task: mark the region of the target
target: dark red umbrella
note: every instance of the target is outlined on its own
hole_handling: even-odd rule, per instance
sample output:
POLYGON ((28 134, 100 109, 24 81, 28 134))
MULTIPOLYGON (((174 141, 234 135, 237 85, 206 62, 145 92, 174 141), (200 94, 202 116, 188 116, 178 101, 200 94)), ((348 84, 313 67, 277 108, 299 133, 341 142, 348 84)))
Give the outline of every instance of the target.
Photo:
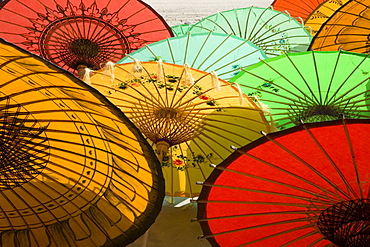
POLYGON ((198 215, 205 236, 213 246, 333 246, 339 246, 370 246, 370 202, 369 198, 370 128, 370 119, 348 120, 343 119, 329 122, 303 124, 283 131, 267 134, 256 141, 239 149, 218 166, 205 182, 198 201, 199 208, 198 215))
POLYGON ((34 53, 38 54, 63 68, 73 71, 80 65, 86 66, 96 69, 100 69, 100 64, 108 61, 118 61, 128 53, 138 49, 147 44, 173 36, 171 29, 157 12, 147 4, 140 0, 56 0, 23 1, 19 0, 5 0, 0 6, 0 36, 17 45, 34 53))

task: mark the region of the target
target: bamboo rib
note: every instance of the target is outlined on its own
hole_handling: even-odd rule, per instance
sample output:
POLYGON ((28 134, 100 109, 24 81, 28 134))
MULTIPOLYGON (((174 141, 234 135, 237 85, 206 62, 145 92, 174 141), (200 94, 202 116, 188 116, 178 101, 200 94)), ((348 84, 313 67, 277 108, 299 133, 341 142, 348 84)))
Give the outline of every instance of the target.
MULTIPOLYGON (((181 65, 187 62, 193 68, 208 72, 213 71, 217 72, 219 77, 226 80, 230 79, 234 73, 238 72, 239 68, 257 62, 259 58, 265 58, 266 56, 261 49, 245 39, 228 34, 223 34, 211 32, 196 34, 189 33, 181 37, 174 37, 143 47, 129 55, 140 60, 149 61, 157 60, 159 58, 167 62, 181 65), (177 47, 183 47, 182 51, 177 47)), ((127 56, 118 63, 126 63, 131 61, 127 56)))
POLYGON ((299 241, 307 237, 309 237, 318 233, 317 232, 316 230, 313 231, 311 231, 311 232, 301 236, 295 239, 288 242, 283 245, 280 246, 283 247, 284 247, 299 241))
MULTIPOLYGON (((346 198, 351 198, 351 196, 341 189, 328 178, 321 172, 313 167, 295 154, 285 147, 280 143, 273 139, 267 136, 266 136, 268 140, 272 142, 282 149, 288 153, 297 160, 320 177, 325 181, 337 191, 338 191, 346 198)), ((354 194, 355 198, 356 197, 358 196, 354 194)))
MULTIPOLYGON (((323 195, 316 193, 318 192, 308 190, 300 187, 285 183, 254 175, 237 171, 222 167, 216 167, 216 169, 220 170, 234 173, 246 176, 247 177, 258 179, 262 181, 269 182, 278 185, 293 189, 304 192, 313 196, 319 199, 321 198, 327 200, 325 201, 330 201, 331 205, 334 202, 340 202, 341 198, 337 195, 333 193, 331 193, 332 197, 328 197, 327 195, 323 195)), ((206 183, 204 183, 204 186, 213 186, 206 183)))
MULTIPOLYGON (((183 161, 185 168, 177 167, 173 164, 169 165, 171 170, 168 174, 170 181, 175 181, 181 175, 186 182, 187 192, 183 195, 195 197, 201 188, 193 188, 193 174, 204 180, 212 169, 208 168, 204 161, 199 163, 194 155, 202 154, 202 159, 210 161, 215 158, 220 161, 227 155, 231 153, 230 144, 243 145, 260 136, 259 131, 267 127, 269 133, 269 127, 262 113, 247 96, 245 105, 240 105, 239 92, 228 83, 221 81, 221 88, 220 92, 214 90, 209 73, 194 70, 190 70, 194 77, 194 83, 184 88, 181 82, 186 79, 185 72, 183 67, 164 63, 163 68, 164 81, 158 82, 155 62, 142 63, 143 71, 140 75, 131 74, 130 64, 119 64, 115 66, 115 82, 111 84, 101 77, 101 71, 96 72, 91 79, 91 85, 105 93, 106 97, 122 109, 139 128, 147 138, 151 140, 154 144, 163 141, 169 143, 169 150, 167 155, 161 151, 160 160, 169 155, 174 162, 179 157, 184 157, 183 161), (143 81, 131 87, 129 80, 134 80, 139 77, 143 81), (116 83, 128 83, 125 89, 118 88, 116 83), (211 100, 217 103, 207 104, 211 100), (251 124, 247 128, 243 128, 247 124, 251 124)), ((172 196, 177 193, 171 183, 168 193, 172 196)), ((163 169, 166 170, 168 166, 167 162, 163 169)))
POLYGON ((314 118, 325 120, 337 119, 341 113, 350 118, 359 118, 368 117, 367 102, 369 98, 365 84, 370 78, 365 69, 368 63, 369 55, 360 56, 356 54, 350 54, 346 52, 340 51, 333 55, 329 54, 325 56, 330 57, 330 70, 332 70, 331 76, 326 78, 324 72, 317 67, 320 58, 321 64, 324 58, 324 54, 312 51, 302 54, 302 58, 312 54, 312 81, 308 81, 309 78, 307 72, 300 69, 301 65, 294 54, 286 54, 281 57, 281 61, 288 62, 287 67, 291 65, 298 77, 290 76, 293 72, 286 73, 280 68, 276 70, 272 61, 267 60, 262 62, 270 75, 275 74, 280 79, 274 80, 261 74, 259 70, 245 69, 242 71, 250 76, 249 81, 256 79, 256 82, 250 83, 243 81, 242 76, 234 81, 241 85, 245 93, 258 93, 262 94, 260 100, 270 107, 272 116, 276 122, 281 122, 280 128, 293 124, 298 124, 299 119, 310 121, 318 121, 314 118), (267 89, 256 87, 258 80, 269 84, 280 91, 276 92, 267 89), (347 62, 350 56, 354 56, 355 60, 348 71, 338 69, 339 65, 342 67, 347 62), (363 71, 363 77, 356 79, 360 76, 358 71, 363 71), (340 73, 341 79, 335 76, 340 73), (301 85, 297 82, 297 78, 301 81, 301 85), (264 95, 272 95, 272 99, 264 95), (290 90, 285 85, 291 86, 290 90), (280 102, 277 97, 281 98, 280 102), (318 114, 322 111, 322 115, 318 114))
POLYGON ((14 244, 21 247, 27 240, 36 246, 44 246, 46 242, 57 245, 61 238, 67 243, 71 240, 77 241, 76 236, 71 232, 68 224, 84 238, 84 243, 90 246, 100 246, 86 225, 81 225, 80 216, 84 218, 104 242, 117 247, 117 241, 113 240, 112 236, 132 239, 143 224, 150 223, 144 218, 152 218, 151 211, 161 205, 161 198, 155 199, 160 191, 155 188, 156 183, 162 183, 154 177, 140 181, 153 171, 149 162, 145 168, 145 161, 155 163, 155 157, 151 152, 144 154, 142 149, 150 150, 144 140, 132 126, 126 126, 124 116, 101 95, 76 79, 71 75, 46 62, 6 43, 1 41, 0 75, 4 78, 0 86, 2 93, 0 100, 0 137, 2 142, 0 155, 5 155, 3 165, 16 157, 26 161, 30 156, 30 171, 43 170, 30 181, 21 173, 26 172, 26 165, 19 169, 13 169, 12 176, 5 175, 2 184, 9 182, 7 186, 17 183, 16 187, 0 191, 2 201, 0 208, 1 231, 13 238, 14 244), (113 220, 109 230, 97 221, 95 213, 86 209, 92 208, 103 218, 113 220), (101 204, 96 204, 99 200, 108 207, 117 206, 118 219, 107 213, 101 204), (139 221, 130 220, 132 212, 141 217, 139 221), (56 226, 61 232, 61 236, 54 235, 53 231, 56 226), (23 230, 29 233, 20 238, 23 230), (122 211, 122 205, 126 205, 126 213, 122 211), (130 235, 126 233, 131 223, 130 235), (46 233, 47 239, 39 238, 46 233), (27 56, 16 56, 23 52, 27 56), (134 200, 139 200, 141 204, 135 204, 134 200), (127 155, 121 158, 116 155, 127 155), (12 59, 7 60, 6 54, 12 59), (19 175, 20 179, 12 178, 19 175))
MULTIPOLYGON (((284 197, 286 197, 298 199, 302 201, 305 201, 310 203, 319 202, 321 203, 322 201, 318 199, 317 200, 313 198, 307 197, 299 196, 292 194, 282 193, 264 190, 253 189, 245 188, 241 188, 229 186, 217 185, 212 185, 212 187, 222 188, 227 189, 244 191, 257 193, 273 195, 284 197)), ((326 204, 328 205, 327 206, 333 205, 330 202, 326 204)), ((199 201, 199 203, 204 203, 203 201, 199 201)), ((307 208, 307 203, 306 205, 307 208)))
MULTIPOLYGON (((203 236, 205 237, 203 238, 209 238, 221 235, 233 233, 247 230, 256 229, 265 227, 274 226, 285 224, 295 223, 300 222, 305 222, 306 220, 306 218, 298 218, 294 219, 288 220, 262 224, 264 225, 257 225, 249 227, 241 228, 238 229, 221 232, 216 233, 203 236)), ((308 224, 303 226, 294 228, 287 231, 292 231, 297 230, 303 228, 307 228, 312 227, 308 224)))
MULTIPOLYGON (((264 50, 267 55, 272 56, 280 55, 280 49, 282 52, 285 48, 276 48, 274 44, 279 43, 283 34, 289 33, 289 45, 294 46, 304 46, 308 47, 309 43, 310 35, 303 30, 304 29, 296 20, 282 12, 278 12, 268 8, 263 9, 251 7, 249 8, 232 10, 219 13, 205 18, 193 25, 190 31, 194 31, 201 32, 201 30, 210 31, 217 30, 217 32, 229 34, 230 33, 239 37, 249 40, 264 50), (305 44, 301 42, 305 41, 294 42, 295 38, 302 40, 307 40, 305 44), (278 30, 272 33, 271 30, 278 30)), ((303 50, 297 50, 298 52, 303 50)))
MULTIPOLYGON (((237 247, 246 246, 263 241, 271 238, 276 237, 283 235, 287 233, 291 233, 299 230, 308 228, 308 226, 306 225, 304 226, 295 228, 284 231, 274 234, 258 239, 244 244, 239 245, 239 246, 237 247)), ((280 247, 287 246, 304 238, 309 237, 317 233, 316 229, 315 231, 311 231, 311 232, 296 238, 296 239, 289 241, 280 247)))
MULTIPOLYGON (((341 178, 344 183, 345 184, 347 189, 352 193, 352 198, 357 199, 357 195, 352 186, 350 186, 349 182, 339 168, 330 157, 312 133, 304 124, 303 127, 305 130, 309 135, 320 150, 322 152, 341 178)), ((358 176, 357 179, 358 187, 361 188, 358 176)), ((353 159, 354 165, 356 168, 356 162, 353 155, 353 159)), ((351 150, 351 153, 353 153, 351 146, 349 146, 351 150)), ((362 193, 360 190, 360 197, 362 197, 362 193)), ((348 133, 346 133, 348 139, 348 133)), ((357 175, 359 174, 356 171, 357 175)), ((348 144, 351 145, 350 143, 348 144)))
MULTIPOLYGON (((356 181, 359 192, 360 199, 363 199, 363 191, 360 180, 360 176, 357 163, 356 157, 354 153, 352 142, 350 137, 346 123, 346 122, 343 118, 343 124, 344 130, 346 137, 349 149, 350 149, 353 165, 354 170, 356 175, 356 181)), ((353 190, 352 188, 347 186, 347 188, 353 190)), ((354 197, 357 199, 357 196, 354 197)))
POLYGON ((369 21, 367 9, 368 7, 368 2, 357 1, 349 1, 341 2, 341 7, 337 9, 327 20, 325 24, 326 28, 320 27, 315 36, 310 48, 317 50, 335 50, 343 48, 345 50, 360 53, 368 53, 367 36, 369 28, 367 24, 369 21), (331 31, 335 29, 335 34, 331 31))
MULTIPOLYGON (((310 238, 310 242, 303 243, 308 246, 314 246, 322 241, 328 242, 320 232, 316 222, 323 216, 323 212, 334 205, 343 202, 356 200, 361 201, 366 195, 362 195, 368 186, 366 182, 361 182, 360 175, 360 165, 366 165, 360 155, 355 156, 361 149, 354 141, 362 138, 354 129, 368 128, 369 120, 350 120, 342 119, 332 123, 325 124, 321 130, 319 124, 304 124, 284 133, 265 134, 266 140, 259 139, 259 144, 265 145, 264 149, 250 144, 236 151, 241 155, 235 154, 222 164, 215 167, 220 172, 215 172, 216 176, 210 177, 203 185, 205 193, 201 194, 198 201, 201 211, 197 213, 206 238, 210 238, 211 243, 223 243, 229 234, 241 232, 235 237, 247 236, 245 242, 240 241, 237 246, 249 246, 257 243, 267 245, 273 243, 273 239, 289 233, 297 232, 296 236, 289 235, 284 243, 278 243, 282 246, 289 246, 303 242, 305 238, 310 238), (290 184, 273 180, 275 175, 273 170, 285 171, 282 168, 274 167, 263 159, 267 146, 269 151, 276 151, 278 155, 283 151, 301 163, 297 167, 308 168, 300 172, 310 180, 309 173, 304 173, 307 169, 312 171, 330 185, 330 189, 322 188, 318 182, 312 181, 315 188, 311 191, 299 187, 308 182, 303 180, 290 184), (322 160, 317 163, 322 165, 323 170, 319 171, 312 165, 305 161, 297 155, 302 148, 293 147, 289 150, 290 141, 285 135, 293 135, 298 132, 301 139, 306 134, 307 144, 317 146, 322 160), (336 164, 332 156, 333 147, 326 149, 324 127, 336 129, 344 143, 340 146, 346 154, 343 158, 353 161, 348 167, 351 171, 347 175, 339 168, 347 164, 343 162, 336 164), (279 229, 279 218, 282 224, 290 223, 307 222, 303 225, 297 224, 287 225, 284 231, 276 233, 279 229), (256 166, 267 172, 265 177, 260 177, 252 174, 256 166), (226 228, 234 230, 222 230, 222 225, 237 222, 235 228, 226 228), (258 239, 254 239, 252 229, 259 229, 263 233, 258 239), (335 172, 326 170, 322 162, 328 162, 335 172), (227 207, 234 208, 246 208, 245 213, 239 213, 240 209, 227 211, 227 207), (272 205, 281 206, 281 211, 271 212, 272 205), (299 233, 300 226, 313 231, 299 233), (250 157, 262 164, 251 162, 242 156, 250 157), (231 172, 245 176, 245 178, 232 176, 231 172), (309 195, 295 194, 294 190, 301 191, 309 195), (228 199, 222 200, 222 194, 227 194, 228 199), (237 181, 235 187, 231 181, 234 177, 237 181), (286 214, 295 219, 291 220, 283 216, 286 214), (260 180, 260 183, 253 184, 253 179, 260 180), (256 152, 257 158, 250 154, 256 152), (270 226, 277 226, 270 231, 270 226), (240 193, 236 191, 244 191, 249 193, 240 193), (284 187, 291 189, 285 192, 284 187), (269 219, 276 219, 271 223, 269 219), (249 226, 256 221, 256 225, 249 226), (275 187, 280 189, 275 191, 275 187), (248 205, 253 205, 249 209, 248 205), (245 170, 249 172, 240 172, 245 170)), ((351 229, 358 232, 365 228, 355 224, 351 229)), ((286 171, 291 177, 292 172, 286 171)), ((311 154, 306 151, 307 156, 311 154)))
MULTIPOLYGON (((211 217, 202 219, 198 219, 195 221, 200 222, 204 222, 209 221, 222 219, 237 218, 251 217, 260 216, 269 216, 276 215, 295 214, 299 214, 306 215, 308 211, 304 210, 295 210, 293 211, 277 211, 273 212, 255 213, 244 214, 234 215, 223 216, 215 217, 211 217)), ((320 212, 322 211, 318 210, 316 211, 320 212)))
MULTIPOLYGON (((137 49, 147 43, 157 42, 150 37, 149 34, 170 34, 170 28, 164 23, 160 25, 161 19, 154 10, 143 3, 137 4, 135 12, 122 16, 124 6, 128 6, 132 2, 127 0, 117 7, 108 0, 101 6, 94 1, 91 5, 87 6, 82 3, 78 8, 69 0, 62 7, 59 2, 53 1, 49 4, 39 0, 35 1, 36 5, 46 13, 39 13, 37 8, 33 8, 18 0, 13 2, 25 10, 23 11, 12 10, 13 4, 5 4, 2 9, 3 15, 12 15, 12 18, 0 20, 3 24, 7 24, 8 27, 13 26, 23 31, 12 32, 6 30, 0 31, 3 35, 16 37, 20 36, 24 37, 24 41, 14 41, 20 46, 25 47, 43 56, 65 68, 74 71, 74 65, 79 59, 86 60, 86 57, 80 57, 76 56, 70 46, 74 41, 87 40, 93 44, 90 49, 97 44, 100 48, 94 52, 99 53, 99 56, 91 57, 85 62, 94 63, 95 68, 99 68, 99 64, 109 59, 119 60, 124 54, 137 49), (135 19, 145 11, 146 18, 128 25, 120 20, 130 18, 135 19), (136 29, 142 29, 142 27, 150 30, 140 32, 140 34, 134 31, 136 29), (19 24, 15 21, 8 21, 9 19, 13 20, 20 19, 23 24, 19 24), (82 14, 75 11, 80 8, 82 9, 82 14), (153 30, 157 25, 159 30, 153 30), (62 18, 57 14, 64 15, 62 18), (109 19, 104 17, 109 15, 109 19), (93 14, 88 13, 91 10, 93 14), (107 12, 108 8, 111 12, 107 12)), ((80 45, 77 49, 82 49, 80 45)))
MULTIPOLYGON (((28 226, 26 220, 25 223, 28 228, 30 228, 30 226, 28 226)), ((3 197, 6 198, 6 197, 2 192, 3 197)), ((11 203, 11 200, 8 200, 9 203, 11 203)), ((21 199, 21 197, 19 196, 17 197, 21 199)), ((85 200, 90 203, 87 199, 85 200)), ((84 198, 82 195, 81 198, 84 198)), ((58 175, 62 175, 62 176, 64 175, 60 174, 58 175)), ((81 211, 81 213, 85 213, 83 212, 81 211)), ((57 218, 54 219, 59 220, 57 218)), ((13 207, 15 208, 14 204, 13 207)), ((77 204, 76 207, 78 208, 77 204)), ((31 210, 33 209, 31 208, 30 208, 31 210)), ((42 222, 41 219, 40 221, 42 222)), ((54 180, 53 178, 52 180, 54 180)))
MULTIPOLYGON (((248 153, 244 152, 240 150, 236 150, 240 153, 265 164, 279 171, 281 171, 289 175, 317 188, 321 191, 322 191, 333 196, 334 197, 338 197, 338 200, 340 197, 328 189, 318 185, 312 181, 308 180, 301 176, 288 171, 281 168, 277 166, 265 161, 258 157, 256 157, 248 153)), ((349 197, 344 194, 345 197, 349 199, 351 198, 349 197)), ((335 189, 338 186, 334 186, 335 189)))

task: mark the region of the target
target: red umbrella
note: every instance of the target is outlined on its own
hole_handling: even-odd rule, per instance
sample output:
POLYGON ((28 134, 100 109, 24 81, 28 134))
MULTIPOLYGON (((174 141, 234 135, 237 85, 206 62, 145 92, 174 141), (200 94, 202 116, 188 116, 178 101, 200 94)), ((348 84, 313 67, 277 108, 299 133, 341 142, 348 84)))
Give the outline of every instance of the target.
POLYGON ((7 0, 0 4, 0 35, 7 40, 23 48, 40 55, 63 68, 73 71, 80 65, 86 66, 96 69, 100 69, 100 64, 107 61, 118 61, 128 53, 138 49, 147 44, 173 36, 171 29, 160 15, 147 4, 140 0, 125 0, 121 1, 115 0, 42 0, 25 2, 20 0, 7 0))
POLYGON ((305 22, 307 18, 307 17, 316 10, 316 8, 320 6, 325 0, 275 0, 272 4, 272 5, 275 10, 282 11, 288 11, 291 16, 294 17, 301 17, 305 22))
POLYGON ((339 246, 370 246, 370 216, 369 179, 370 119, 348 120, 343 119, 329 122, 303 124, 286 130, 265 135, 256 141, 237 150, 216 168, 204 184, 198 202, 199 208, 198 217, 206 237, 213 246, 335 246, 332 242, 339 246))

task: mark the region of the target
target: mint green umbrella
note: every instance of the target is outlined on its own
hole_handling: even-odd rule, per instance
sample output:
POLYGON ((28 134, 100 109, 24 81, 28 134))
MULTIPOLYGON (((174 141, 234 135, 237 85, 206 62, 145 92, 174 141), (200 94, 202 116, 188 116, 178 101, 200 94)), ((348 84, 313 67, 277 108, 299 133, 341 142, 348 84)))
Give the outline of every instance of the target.
POLYGON ((191 26, 190 24, 178 24, 180 25, 172 26, 171 28, 174 35, 175 36, 180 36, 186 34, 189 30, 191 26))
POLYGON ((285 52, 301 52, 306 51, 311 41, 311 36, 300 22, 283 12, 276 11, 270 8, 249 7, 247 8, 242 8, 221 12, 202 19, 202 20, 191 27, 190 31, 194 33, 202 33, 211 31, 221 33, 232 34, 245 39, 249 40, 259 47, 261 47, 269 57, 277 56, 285 52))
POLYGON ((342 114, 347 118, 368 118, 370 114, 370 59, 368 55, 343 51, 331 51, 327 52, 317 51, 287 54, 265 60, 246 68, 236 76, 229 81, 240 84, 242 91, 250 96, 256 96, 255 99, 266 112, 270 112, 279 129, 293 126, 301 121, 313 122, 336 119, 342 114))
POLYGON ((189 33, 186 35, 170 38, 148 45, 132 53, 117 63, 127 63, 132 62, 132 58, 136 58, 140 61, 155 61, 160 59, 165 62, 181 65, 187 63, 193 68, 207 72, 215 71, 221 79, 228 80, 240 72, 240 68, 246 66, 254 64, 267 57, 262 50, 247 40, 231 35, 208 32, 209 33, 197 34, 189 33))

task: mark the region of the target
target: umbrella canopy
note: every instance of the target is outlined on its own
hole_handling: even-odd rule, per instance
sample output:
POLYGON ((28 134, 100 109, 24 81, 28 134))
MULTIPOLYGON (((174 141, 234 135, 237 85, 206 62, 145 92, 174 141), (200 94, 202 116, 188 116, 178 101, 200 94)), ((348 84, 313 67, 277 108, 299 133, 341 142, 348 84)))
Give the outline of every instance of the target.
POLYGON ((321 27, 338 9, 346 3, 349 1, 347 0, 339 0, 335 1, 331 0, 326 0, 315 9, 307 18, 305 22, 305 26, 312 30, 312 35, 315 36, 321 27))
POLYGON ((360 1, 350 0, 335 12, 325 23, 318 32, 312 42, 310 48, 316 50, 329 51, 342 49, 348 51, 362 53, 369 53, 369 41, 368 37, 369 33, 368 29, 370 22, 368 18, 370 11, 369 7, 370 3, 370 0, 360 1))
POLYGON ((220 33, 232 34, 234 35, 250 41, 264 50, 267 56, 271 57, 279 55, 285 52, 299 52, 306 51, 311 41, 311 36, 303 26, 303 25, 293 18, 282 12, 276 11, 270 8, 248 7, 250 8, 242 8, 221 12, 202 19, 201 21, 193 25, 190 30, 193 33, 202 33, 212 31, 220 33))
POLYGON ((163 18, 148 5, 140 0, 113 1, 109 0, 61 0, 57 1, 49 0, 32 1, 26 4, 19 0, 6 0, 0 9, 0 36, 12 42, 21 47, 41 56, 65 69, 72 71, 76 70, 79 65, 99 69, 101 63, 108 61, 117 61, 123 57, 125 53, 129 53, 140 48, 146 44, 158 41, 173 36, 171 29, 165 22, 163 18))
POLYGON ((0 123, 1 127, 0 134, 0 245, 17 247, 30 246, 124 246, 133 241, 146 231, 159 213, 164 195, 164 183, 159 163, 154 153, 139 131, 120 111, 98 92, 67 72, 38 57, 0 39, 0 123))
POLYGON ((366 247, 370 244, 369 222, 370 217, 369 182, 369 173, 370 123, 370 119, 345 120, 305 124, 286 130, 265 135, 256 141, 239 149, 218 166, 205 182, 198 203, 198 218, 206 238, 215 246, 351 246, 366 247))
POLYGON ((210 32, 201 34, 194 34, 190 32, 186 35, 175 37, 160 41, 146 46, 132 53, 117 63, 123 63, 132 62, 132 58, 136 58, 140 61, 155 61, 159 59, 165 62, 182 65, 187 63, 193 68, 208 72, 215 71, 220 78, 227 80, 236 75, 240 70, 240 68, 256 63, 267 57, 263 51, 252 43, 244 39, 231 35, 210 32))
POLYGON ((190 24, 178 24, 180 25, 172 26, 171 28, 174 35, 175 36, 181 36, 187 33, 189 30, 191 26, 190 24))
MULTIPOLYGON (((307 19, 325 0, 276 0, 272 3, 272 7, 276 10, 281 11, 287 11, 291 16, 295 17, 299 17, 306 21, 307 19)), ((332 0, 332 2, 336 1, 340 2, 337 0, 332 0)))
POLYGON ((336 119, 342 114, 349 118, 365 118, 370 116, 369 104, 370 96, 369 91, 370 87, 369 83, 370 75, 369 71, 370 61, 368 55, 342 51, 322 52, 312 51, 308 52, 282 55, 278 57, 265 60, 259 63, 246 68, 236 76, 229 81, 240 83, 243 92, 249 95, 258 97, 260 101, 266 105, 271 109, 271 113, 278 127, 281 129, 293 126, 303 120, 306 122, 311 122, 336 119))
POLYGON ((162 163, 166 184, 166 191, 169 196, 181 196, 194 197, 198 195, 201 188, 195 185, 197 180, 206 178, 211 171, 208 165, 209 162, 219 163, 231 153, 229 146, 233 144, 241 145, 255 140, 261 130, 270 131, 270 127, 264 117, 263 113, 249 98, 225 81, 218 79, 214 74, 192 69, 186 66, 158 62, 145 62, 141 64, 115 64, 114 69, 114 81, 101 70, 91 77, 91 85, 101 92, 113 103, 121 109, 152 143, 162 163))

